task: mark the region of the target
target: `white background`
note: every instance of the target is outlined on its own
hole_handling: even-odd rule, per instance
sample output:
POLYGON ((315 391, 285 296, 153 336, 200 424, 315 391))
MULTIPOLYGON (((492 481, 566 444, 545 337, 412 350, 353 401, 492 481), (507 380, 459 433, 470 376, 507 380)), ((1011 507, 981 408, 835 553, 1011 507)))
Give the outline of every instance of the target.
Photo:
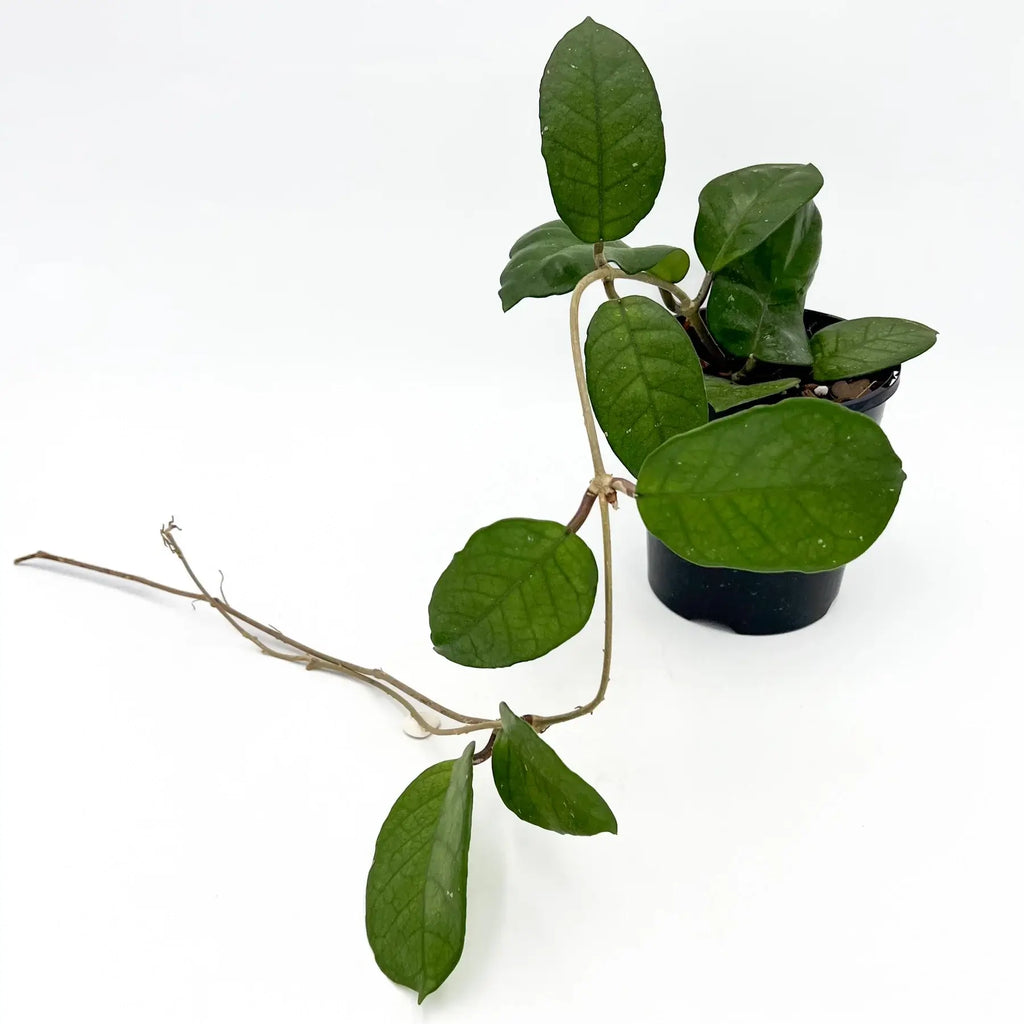
POLYGON ((0 2, 0 556, 0 1018, 5 1022, 204 1022, 692 1020, 701 1024, 1021 1020, 1022 823, 1021 522, 1021 14, 996 3, 561 3, 61 2, 0 2), (476 527, 510 514, 567 520, 591 475, 569 360, 564 296, 500 312, 496 283, 511 241, 553 214, 538 146, 536 84, 553 43, 587 13, 623 32, 646 55, 665 107, 669 167, 658 206, 632 238, 690 246, 698 190, 711 176, 757 161, 814 161, 824 172, 825 250, 809 304, 837 314, 909 316, 941 330, 938 347, 909 366, 884 424, 910 476, 886 534, 850 571, 830 616, 799 634, 752 639, 685 622, 659 606, 644 583, 643 530, 633 507, 615 514, 616 654, 610 697, 597 715, 548 734, 566 761, 600 788, 618 815, 620 835, 578 841, 531 829, 504 811, 485 771, 477 773, 467 950, 452 978, 422 1006, 379 974, 363 936, 363 888, 377 830, 396 795, 426 765, 458 754, 461 742, 404 738, 400 710, 372 691, 261 657, 211 612, 170 596, 9 561, 37 547, 185 585, 156 531, 174 513, 195 567, 241 608, 335 654, 388 670, 469 712, 565 710, 591 697, 600 664, 600 617, 548 659, 495 673, 458 668, 430 651, 425 606, 435 578, 476 527))

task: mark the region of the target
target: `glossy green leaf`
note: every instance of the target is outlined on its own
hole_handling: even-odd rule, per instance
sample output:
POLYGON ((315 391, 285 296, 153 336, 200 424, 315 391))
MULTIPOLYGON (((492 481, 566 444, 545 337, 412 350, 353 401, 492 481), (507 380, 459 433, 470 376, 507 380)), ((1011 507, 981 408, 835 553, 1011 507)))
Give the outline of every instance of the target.
POLYGON ((500 709, 502 727, 495 740, 491 759, 494 782, 502 801, 512 812, 525 821, 557 833, 588 836, 604 832, 617 833, 617 822, 608 805, 596 790, 566 766, 555 752, 526 721, 513 714, 503 702, 500 709))
MULTIPOLYGON (((528 297, 544 297, 571 292, 583 277, 595 269, 593 245, 577 238, 561 220, 554 220, 532 229, 515 242, 509 254, 509 261, 501 275, 499 293, 504 311, 508 311, 522 299, 528 297)), ((605 242, 604 251, 606 258, 630 274, 650 272, 663 280, 677 282, 686 276, 690 262, 688 253, 673 246, 657 245, 633 248, 619 239, 605 242)))
POLYGON ((935 344, 937 332, 921 323, 896 318, 868 317, 842 321, 822 329, 811 338, 810 346, 813 357, 814 378, 821 381, 831 381, 858 376, 895 366, 926 351, 935 344))
POLYGON ((821 217, 814 203, 810 202, 752 250, 728 265, 715 277, 707 308, 708 325, 717 342, 731 354, 744 357, 752 355, 764 363, 791 365, 811 365, 811 354, 804 322, 805 299, 817 265, 821 247, 821 217))
POLYGON ((868 417, 816 398, 793 398, 769 407, 757 407, 728 416, 666 442, 647 459, 638 476, 637 499, 641 515, 649 531, 680 556, 698 564, 769 572, 790 570, 813 572, 835 568, 861 555, 882 532, 896 505, 905 474, 882 429, 868 417))
POLYGON ((392 980, 418 992, 419 1002, 440 986, 453 970, 461 955, 465 939, 467 879, 473 797, 472 782, 474 744, 470 743, 458 760, 441 762, 427 769, 408 786, 391 809, 379 833, 366 887, 366 927, 368 940, 380 970, 392 980))
POLYGON ((592 611, 598 579, 596 560, 585 542, 558 522, 515 518, 502 520, 477 531, 447 567, 435 585, 429 605, 430 635, 436 651, 450 660, 470 667, 497 668, 540 657, 576 634, 584 626, 592 611))
POLYGON ((818 193, 823 183, 820 172, 811 164, 761 164, 730 172, 714 179, 704 187, 699 196, 699 211, 695 231, 695 246, 701 262, 708 271, 717 272, 761 243, 818 193))
POLYGON ((601 304, 588 326, 585 350, 588 389, 597 418, 614 452, 634 475, 646 457, 668 438, 707 422, 708 415, 703 373, 692 343, 674 315, 647 297, 629 296, 601 304))
POLYGON ((704 382, 709 405, 718 413, 785 392, 800 385, 801 381, 797 378, 789 378, 746 385, 738 384, 720 377, 706 376, 704 382))
POLYGON ((651 209, 661 187, 665 166, 665 145, 660 104, 651 74, 636 49, 622 36, 588 17, 564 36, 555 47, 544 70, 540 88, 540 118, 543 156, 557 213, 575 235, 587 242, 619 238, 631 232, 651 209))

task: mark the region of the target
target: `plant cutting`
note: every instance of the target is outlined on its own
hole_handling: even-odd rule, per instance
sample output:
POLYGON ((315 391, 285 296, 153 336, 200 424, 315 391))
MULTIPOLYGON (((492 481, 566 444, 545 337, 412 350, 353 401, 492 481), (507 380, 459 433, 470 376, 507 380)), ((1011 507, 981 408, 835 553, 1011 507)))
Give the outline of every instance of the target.
POLYGON ((489 670, 539 658, 574 637, 589 620, 601 586, 604 623, 601 667, 590 699, 566 710, 545 713, 495 698, 483 716, 457 710, 387 673, 318 650, 249 615, 206 586, 185 556, 174 520, 161 527, 161 538, 192 582, 186 589, 39 550, 16 561, 49 560, 115 576, 209 605, 265 655, 353 678, 381 691, 403 708, 408 732, 420 736, 476 736, 456 755, 422 771, 399 796, 379 831, 366 882, 366 935, 381 972, 425 998, 454 971, 464 946, 474 783, 477 768, 487 763, 500 800, 521 820, 554 833, 587 836, 618 830, 614 813, 599 793, 562 761, 546 737, 551 728, 591 715, 605 699, 612 668, 611 512, 625 496, 635 501, 648 532, 674 557, 694 566, 766 575, 817 575, 837 570, 863 553, 880 536, 896 505, 905 474, 877 421, 843 405, 889 386, 895 367, 934 344, 935 332, 913 321, 876 317, 821 323, 803 309, 821 245, 821 218, 814 204, 822 176, 811 164, 760 164, 722 175, 701 190, 693 243, 705 273, 693 299, 680 287, 691 266, 686 250, 674 245, 634 246, 623 241, 652 209, 665 173, 665 138, 658 95, 646 63, 626 39, 588 18, 559 40, 545 68, 540 87, 541 147, 557 216, 514 243, 499 292, 506 311, 523 299, 569 294, 569 338, 591 463, 579 507, 568 519, 536 518, 534 508, 475 530, 437 579, 428 606, 430 638, 436 653, 460 665, 489 670), (605 297, 582 335, 579 304, 586 289, 599 284, 605 297), (601 527, 600 563, 578 532, 596 505, 601 527), (605 468, 602 436, 630 475, 614 475, 605 468), (652 295, 619 295, 624 280, 646 286, 652 295))

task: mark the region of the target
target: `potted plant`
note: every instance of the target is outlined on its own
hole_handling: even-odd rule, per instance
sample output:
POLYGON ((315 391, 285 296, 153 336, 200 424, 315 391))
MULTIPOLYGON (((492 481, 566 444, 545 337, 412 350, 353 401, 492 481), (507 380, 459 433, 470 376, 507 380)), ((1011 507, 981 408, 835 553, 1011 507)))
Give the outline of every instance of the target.
POLYGON ((690 264, 678 246, 633 247, 621 241, 651 209, 664 176, 665 147, 658 96, 644 60, 624 38, 588 18, 558 42, 545 69, 540 94, 542 148, 558 219, 519 239, 500 283, 506 310, 524 298, 569 293, 570 344, 593 469, 578 508, 568 520, 517 517, 500 520, 475 531, 438 578, 429 602, 430 637, 437 653, 464 666, 496 668, 541 657, 579 632, 591 615, 601 580, 605 647, 597 686, 590 700, 558 714, 516 714, 502 701, 489 717, 468 716, 386 673, 322 652, 243 612, 205 586, 184 555, 173 520, 161 529, 162 541, 180 561, 191 582, 188 590, 41 551, 17 560, 51 560, 126 579, 207 604, 264 654, 315 669, 340 673, 385 693, 407 712, 407 731, 416 736, 484 734, 487 742, 425 769, 399 796, 380 829, 366 884, 366 933, 380 970, 424 998, 442 984, 460 959, 465 937, 467 880, 475 768, 490 760, 492 779, 504 804, 522 820, 556 833, 588 836, 618 829, 611 809, 593 788, 564 764, 543 736, 552 727, 589 715, 602 703, 609 685, 612 653, 611 511, 623 494, 635 499, 648 531, 671 555, 690 565, 773 576, 835 572, 874 543, 894 510, 905 474, 877 422, 852 407, 882 401, 895 386, 894 367, 933 344, 935 333, 913 322, 877 319, 843 321, 805 312, 804 301, 820 248, 820 217, 812 203, 822 179, 813 165, 763 164, 721 176, 703 189, 694 242, 707 273, 694 299, 678 287, 690 264), (606 293, 583 338, 578 320, 581 296, 595 283, 606 293), (601 564, 577 532, 596 504, 601 519, 601 564), (606 471, 598 424, 635 481, 606 471), (647 284, 660 299, 616 293, 616 281, 647 284))
MULTIPOLYGON (((575 333, 579 291, 600 279, 607 294, 586 332, 585 382, 594 413, 613 451, 638 481, 637 502, 649 532, 649 580, 659 599, 682 615, 725 623, 741 633, 775 633, 805 626, 822 616, 838 592, 843 566, 873 543, 895 505, 900 482, 861 480, 882 434, 823 407, 820 399, 881 418, 882 403, 895 391, 902 362, 930 348, 937 334, 918 322, 882 317, 841 320, 804 309, 821 250, 822 221, 813 200, 823 181, 813 164, 761 164, 720 175, 701 190, 693 242, 706 274, 693 300, 674 284, 686 276, 691 260, 681 248, 661 245, 634 248, 621 241, 650 212, 663 180, 665 153, 659 98, 643 59, 625 39, 588 19, 561 39, 544 71, 540 99, 542 150, 559 219, 527 232, 514 244, 500 283, 505 311, 524 298, 571 292, 575 333), (617 297, 613 281, 619 277, 650 284, 664 303, 638 296, 617 297), (768 402, 780 407, 770 414, 751 407, 768 402), (815 403, 779 401, 797 395, 819 400, 815 403), (834 446, 824 443, 831 430, 840 438, 834 446)), ((595 456, 595 480, 604 470, 595 456)))

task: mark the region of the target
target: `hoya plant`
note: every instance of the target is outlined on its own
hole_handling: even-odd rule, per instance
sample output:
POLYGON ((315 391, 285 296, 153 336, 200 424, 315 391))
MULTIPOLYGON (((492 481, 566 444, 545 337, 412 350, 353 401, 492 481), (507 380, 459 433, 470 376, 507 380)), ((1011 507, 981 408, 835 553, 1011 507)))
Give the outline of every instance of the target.
POLYGON ((366 881, 365 922, 370 948, 383 974, 425 999, 456 967, 464 945, 475 773, 487 762, 499 797, 513 814, 532 826, 575 837, 617 832, 616 818, 602 796, 562 761, 545 737, 551 728, 592 714, 605 698, 612 666, 611 510, 623 495, 634 499, 646 528, 677 554, 697 564, 763 572, 821 573, 854 560, 878 538, 894 510, 904 478, 900 461, 877 423, 844 407, 829 382, 864 383, 932 346, 936 333, 916 322, 880 317, 841 321, 808 335, 803 306, 821 248, 821 218, 814 202, 823 180, 812 164, 758 164, 715 177, 700 193, 693 248, 706 273, 693 299, 679 286, 691 266, 687 252, 675 245, 633 245, 623 241, 652 209, 663 181, 666 149, 659 98, 645 61, 625 38, 588 18, 560 39, 544 69, 540 90, 541 149, 557 217, 524 234, 512 247, 500 284, 501 305, 508 311, 523 299, 569 294, 569 340, 592 466, 578 510, 568 518, 536 518, 531 508, 476 530, 439 576, 428 604, 430 639, 437 654, 460 665, 490 670, 538 658, 577 635, 591 616, 600 581, 603 596, 604 650, 597 686, 587 702, 557 714, 533 714, 511 695, 485 719, 450 708, 389 674, 321 652, 244 613, 204 585, 183 554, 173 520, 160 530, 164 543, 181 562, 193 585, 186 590, 41 551, 18 560, 48 559, 131 580, 209 605, 266 655, 359 679, 403 706, 412 735, 480 737, 417 776, 398 797, 380 829, 366 881), (577 532, 596 504, 601 522, 601 563, 577 532), (581 297, 595 283, 605 294, 583 337, 579 321, 581 297), (602 436, 632 477, 611 475, 604 462, 602 436), (650 295, 618 295, 621 280, 649 286, 650 295))

